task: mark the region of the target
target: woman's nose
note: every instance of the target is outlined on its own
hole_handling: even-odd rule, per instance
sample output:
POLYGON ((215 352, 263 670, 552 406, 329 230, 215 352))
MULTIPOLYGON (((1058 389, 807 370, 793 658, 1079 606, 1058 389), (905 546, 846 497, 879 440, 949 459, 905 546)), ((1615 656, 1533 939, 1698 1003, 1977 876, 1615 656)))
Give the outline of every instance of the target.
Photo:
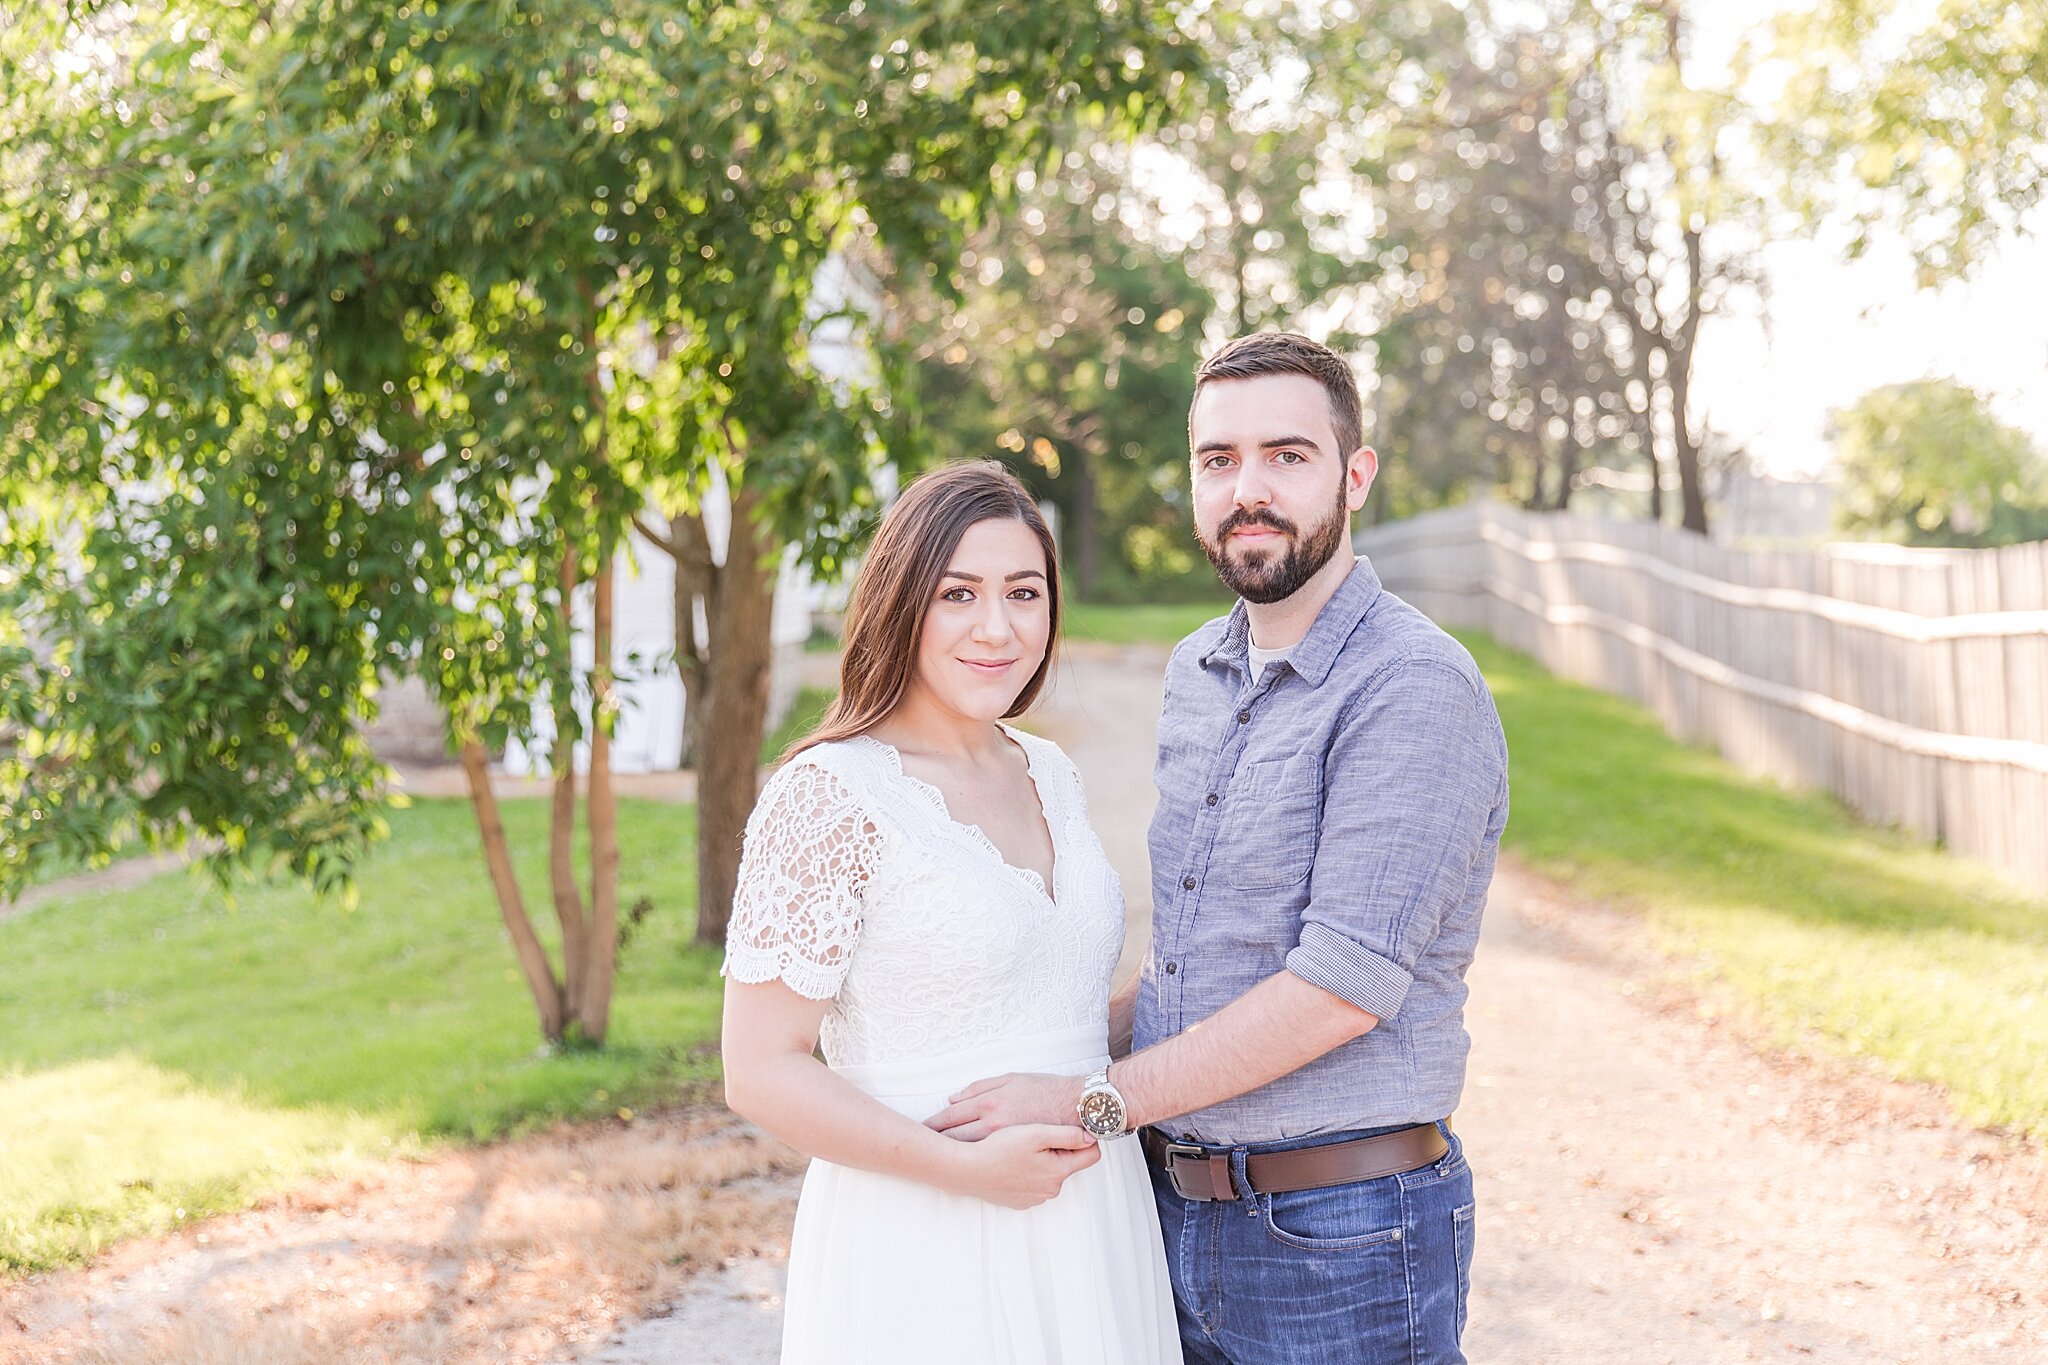
POLYGON ((977 614, 977 638, 992 642, 1007 641, 1013 634, 1010 618, 1010 605, 1005 599, 997 598, 983 611, 977 614))

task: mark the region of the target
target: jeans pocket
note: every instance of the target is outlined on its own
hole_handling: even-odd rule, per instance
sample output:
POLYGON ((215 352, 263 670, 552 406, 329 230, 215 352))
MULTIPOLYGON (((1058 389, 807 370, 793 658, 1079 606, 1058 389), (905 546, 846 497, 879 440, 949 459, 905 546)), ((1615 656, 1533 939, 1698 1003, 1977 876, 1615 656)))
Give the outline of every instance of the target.
POLYGON ((1303 1250, 1331 1252, 1359 1250, 1378 1246, 1399 1247, 1404 1238, 1402 1193, 1396 1181, 1385 1178, 1316 1190, 1258 1195, 1258 1208, 1266 1233, 1283 1245, 1303 1250))
POLYGON ((1450 1134, 1446 1153, 1436 1161, 1394 1177, 1406 1191, 1419 1192, 1432 1186, 1455 1180, 1469 1178, 1469 1167, 1464 1154, 1461 1139, 1455 1134, 1450 1134))

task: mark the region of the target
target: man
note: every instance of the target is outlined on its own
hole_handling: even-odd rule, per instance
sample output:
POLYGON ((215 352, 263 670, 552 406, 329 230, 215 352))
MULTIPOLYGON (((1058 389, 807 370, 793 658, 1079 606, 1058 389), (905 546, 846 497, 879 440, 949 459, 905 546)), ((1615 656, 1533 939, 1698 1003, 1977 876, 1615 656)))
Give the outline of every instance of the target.
POLYGON ((1134 1027, 1132 1051, 1089 1079, 1010 1075, 970 1086, 930 1124, 967 1139, 1015 1122, 1081 1122, 1107 1138, 1142 1126, 1189 1365, 1293 1365, 1297 1362, 1460 1362, 1474 1227, 1471 1173, 1448 1121, 1460 1095, 1469 1040, 1462 1026, 1465 983, 1508 804, 1506 749, 1489 692, 1465 649, 1382 586, 1368 561, 1350 554, 1349 516, 1365 502, 1378 464, 1363 442, 1356 380, 1341 357, 1298 335, 1264 333, 1232 341, 1200 368, 1190 421, 1193 503, 1199 540, 1239 605, 1181 642, 1169 662, 1155 776, 1161 797, 1149 834, 1155 906, 1150 954, 1139 977, 1111 1003, 1112 1030, 1134 1027))

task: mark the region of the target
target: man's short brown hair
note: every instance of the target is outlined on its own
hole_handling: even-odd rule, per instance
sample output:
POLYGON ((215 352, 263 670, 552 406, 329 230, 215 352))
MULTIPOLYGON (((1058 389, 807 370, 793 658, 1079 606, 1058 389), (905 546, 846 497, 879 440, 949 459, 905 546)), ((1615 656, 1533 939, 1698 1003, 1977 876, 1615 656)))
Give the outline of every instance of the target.
POLYGON ((1261 332, 1230 340, 1196 369, 1196 394, 1208 381, 1246 379, 1273 374, 1299 374, 1313 379, 1325 387, 1340 460, 1363 446, 1362 406, 1355 374, 1346 360, 1332 350, 1301 335, 1285 332, 1261 332))

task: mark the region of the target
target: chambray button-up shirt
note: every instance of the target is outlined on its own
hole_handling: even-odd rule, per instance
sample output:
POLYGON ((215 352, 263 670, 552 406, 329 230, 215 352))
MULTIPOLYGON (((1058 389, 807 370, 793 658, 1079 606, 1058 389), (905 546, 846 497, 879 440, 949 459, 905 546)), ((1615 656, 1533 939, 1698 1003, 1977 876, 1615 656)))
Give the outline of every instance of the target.
POLYGON ((1133 1042, 1142 1048, 1197 1024, 1282 969, 1378 1015, 1379 1026, 1266 1086, 1161 1125, 1173 1136, 1225 1146, 1441 1119, 1456 1109, 1470 1042, 1462 1024, 1465 984, 1508 805, 1507 752, 1492 698, 1468 652, 1418 611, 1386 590, 1362 557, 1284 663, 1249 677, 1245 605, 1198 629, 1177 647, 1168 666, 1155 776, 1161 798, 1149 834, 1154 900, 1153 940, 1142 978, 1133 1042))

